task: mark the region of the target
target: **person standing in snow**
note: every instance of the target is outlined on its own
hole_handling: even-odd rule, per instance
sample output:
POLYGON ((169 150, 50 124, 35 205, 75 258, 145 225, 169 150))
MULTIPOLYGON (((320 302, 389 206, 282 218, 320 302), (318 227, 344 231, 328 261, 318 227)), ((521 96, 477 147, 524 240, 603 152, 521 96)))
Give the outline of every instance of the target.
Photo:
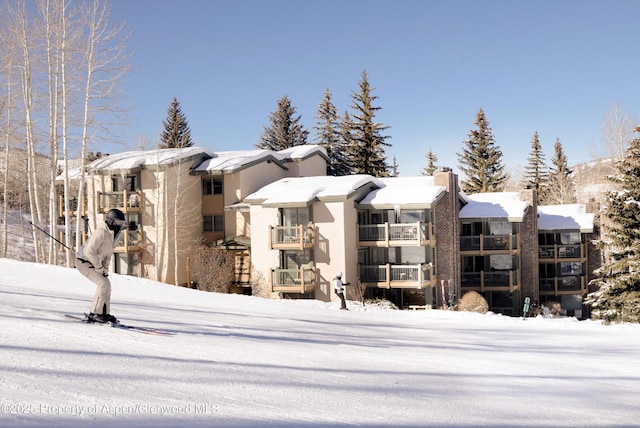
POLYGON ((121 229, 125 222, 125 215, 119 209, 111 209, 106 213, 104 223, 100 224, 95 231, 76 254, 75 266, 81 274, 96 284, 96 289, 88 318, 88 321, 104 323, 118 323, 117 319, 110 314, 110 307, 111 285, 108 276, 108 271, 115 245, 121 229))
POLYGON ((342 273, 337 271, 336 276, 333 280, 334 290, 341 300, 341 310, 347 310, 346 303, 344 295, 344 286, 348 286, 350 284, 342 282, 342 273))

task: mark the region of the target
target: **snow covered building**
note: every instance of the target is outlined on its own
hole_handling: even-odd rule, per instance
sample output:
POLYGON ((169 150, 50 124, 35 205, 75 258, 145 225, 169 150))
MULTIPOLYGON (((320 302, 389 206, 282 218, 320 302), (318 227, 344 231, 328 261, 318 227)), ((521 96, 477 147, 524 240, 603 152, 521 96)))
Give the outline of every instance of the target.
POLYGON ((453 274, 456 264, 450 257, 438 257, 438 254, 455 253, 457 239, 451 226, 457 223, 457 203, 457 182, 450 173, 440 173, 436 177, 376 178, 366 175, 285 178, 266 186, 244 199, 251 207, 252 234, 251 239, 253 269, 265 273, 272 292, 279 292, 291 297, 313 297, 323 300, 333 300, 331 281, 337 272, 343 272, 343 278, 352 285, 360 284, 368 297, 388 297, 399 305, 434 306, 436 302, 437 271, 453 274))
POLYGON ((378 178, 366 175, 326 176, 327 154, 319 145, 304 145, 280 151, 258 150, 214 152, 198 147, 120 153, 99 159, 86 167, 87 195, 84 223, 89 232, 110 208, 119 208, 125 213, 128 223, 117 248, 111 270, 179 285, 191 282, 189 261, 203 243, 233 251, 236 265, 233 291, 249 293, 257 286, 289 298, 313 298, 328 301, 336 299, 330 282, 339 270, 352 285, 360 284, 366 297, 389 299, 402 308, 439 307, 471 290, 481 293, 487 300, 491 311, 520 316, 525 296, 538 303, 560 302, 569 310, 579 310, 591 274, 600 261, 591 244, 595 218, 581 205, 537 207, 533 190, 467 195, 459 189, 458 176, 449 171, 437 172, 433 176, 378 178))
POLYGON ((536 245, 537 230, 535 198, 514 192, 492 192, 469 195, 465 195, 465 205, 459 213, 460 223, 460 238, 461 294, 470 291, 477 291, 485 297, 491 310, 511 315, 518 313, 524 294, 536 300, 536 281, 537 266, 534 262, 537 250, 536 245))
POLYGON ((593 272, 599 265, 601 256, 591 241, 595 239, 594 232, 594 214, 586 212, 586 205, 576 204, 568 205, 538 206, 538 249, 539 271, 539 288, 540 302, 548 306, 553 302, 561 303, 563 309, 578 316, 582 316, 582 298, 588 291, 587 285, 593 277, 593 272))
POLYGON ((169 283, 185 284, 189 282, 188 260, 193 256, 198 246, 204 243, 234 241, 236 248, 249 240, 249 225, 247 212, 240 203, 246 195, 281 177, 296 176, 303 172, 316 175, 325 173, 327 157, 325 150, 313 144, 276 152, 263 150, 216 152, 196 147, 126 152, 97 159, 86 167, 87 191, 86 229, 94 230, 102 215, 112 208, 120 208, 127 218, 128 227, 121 235, 112 268, 115 272, 145 277, 169 283))

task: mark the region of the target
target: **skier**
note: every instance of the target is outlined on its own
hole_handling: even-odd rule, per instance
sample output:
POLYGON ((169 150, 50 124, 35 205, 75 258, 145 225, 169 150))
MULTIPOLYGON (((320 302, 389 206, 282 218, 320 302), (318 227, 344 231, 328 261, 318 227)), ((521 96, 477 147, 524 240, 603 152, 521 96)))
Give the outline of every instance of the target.
POLYGON ((76 254, 75 265, 79 272, 97 285, 90 312, 86 321, 117 324, 118 320, 110 314, 110 305, 111 285, 108 276, 108 272, 113 252, 120 230, 125 223, 125 217, 121 210, 111 209, 106 213, 104 223, 101 223, 95 231, 76 254))
POLYGON ((335 293, 338 295, 341 300, 341 310, 348 310, 346 306, 346 303, 344 295, 344 288, 342 287, 350 285, 347 281, 347 283, 343 283, 342 280, 342 274, 341 272, 337 272, 335 277, 333 281, 334 289, 335 293))

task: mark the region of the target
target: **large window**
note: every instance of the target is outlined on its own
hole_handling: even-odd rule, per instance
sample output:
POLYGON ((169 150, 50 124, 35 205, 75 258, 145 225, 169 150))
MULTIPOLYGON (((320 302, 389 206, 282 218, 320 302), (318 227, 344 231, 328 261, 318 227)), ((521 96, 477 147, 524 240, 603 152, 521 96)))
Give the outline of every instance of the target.
POLYGON ((223 193, 223 178, 203 178, 203 195, 217 195, 223 193))
POLYGON ((281 212, 282 214, 282 226, 290 226, 307 225, 310 220, 310 210, 306 207, 301 208, 283 208, 281 212))
POLYGON ((209 215, 207 216, 203 216, 203 228, 204 232, 221 232, 224 230, 223 215, 209 215))

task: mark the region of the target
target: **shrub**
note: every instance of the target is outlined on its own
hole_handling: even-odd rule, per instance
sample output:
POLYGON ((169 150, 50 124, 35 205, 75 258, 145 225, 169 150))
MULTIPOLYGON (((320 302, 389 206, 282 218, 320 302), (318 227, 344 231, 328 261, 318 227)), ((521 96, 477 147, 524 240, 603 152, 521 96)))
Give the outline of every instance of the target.
POLYGON ((463 311, 482 313, 486 313, 488 310, 488 304, 486 300, 482 295, 477 292, 473 291, 469 291, 463 295, 458 304, 458 310, 463 311))
POLYGON ((223 293, 229 293, 230 288, 234 277, 234 259, 232 253, 224 249, 202 246, 197 251, 192 264, 192 274, 199 290, 223 293))

